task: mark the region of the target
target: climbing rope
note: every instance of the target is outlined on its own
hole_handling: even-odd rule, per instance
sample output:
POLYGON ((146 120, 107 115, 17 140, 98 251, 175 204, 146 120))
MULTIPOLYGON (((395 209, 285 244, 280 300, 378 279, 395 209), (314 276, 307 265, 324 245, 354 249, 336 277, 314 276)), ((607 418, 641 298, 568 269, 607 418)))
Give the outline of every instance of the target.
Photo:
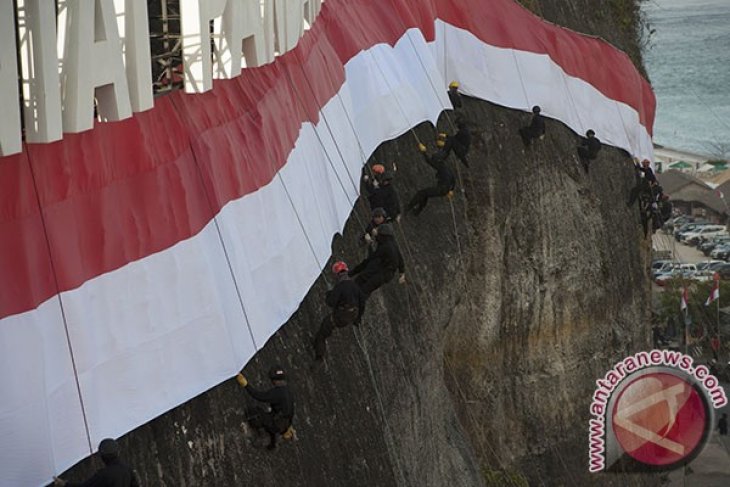
MULTIPOLYGON (((218 221, 216 214, 217 213, 210 194, 206 187, 201 165, 195 152, 194 148, 191 148, 191 152, 197 171, 200 183, 206 198, 206 201, 215 226, 217 235, 223 251, 226 261, 244 317, 255 351, 258 352, 258 347, 250 323, 247 312, 231 261, 218 221)), ((233 348, 233 339, 228 328, 225 326, 228 337, 232 355, 235 357, 235 351, 233 348)), ((171 97, 172 103, 176 105, 176 97, 171 97)), ((177 107, 180 111, 180 107, 177 107)))
MULTIPOLYGON (((356 326, 353 326, 353 334, 365 358, 367 367, 373 388, 376 392, 376 396, 380 409, 382 417, 391 447, 395 451, 395 438, 389 423, 381 394, 377 385, 373 367, 372 366, 367 349, 364 345, 364 335, 362 342, 358 336, 358 332, 355 330, 356 326)), ((407 475, 400 462, 398 453, 392 452, 390 457, 394 459, 400 475, 404 480, 407 479, 407 475)))
POLYGON ((68 321, 61 293, 61 289, 53 257, 50 239, 38 189, 37 179, 33 167, 31 155, 31 151, 27 151, 28 164, 32 180, 38 208, 49 260, 50 268, 56 289, 56 294, 58 301, 69 353, 77 392, 85 430, 87 443, 91 455, 94 451, 91 440, 90 431, 86 410, 82 394, 76 361, 68 327, 68 321))
MULTIPOLYGON (((359 192, 359 188, 352 179, 347 168, 344 158, 334 137, 330 130, 330 133, 341 160, 346 173, 347 173, 355 192, 356 197, 355 201, 350 200, 348 193, 338 173, 322 139, 316 127, 317 126, 313 126, 313 130, 329 164, 347 200, 351 207, 355 208, 359 192)), ((284 70, 287 75, 287 79, 293 92, 298 100, 303 111, 306 115, 306 108, 303 101, 298 92, 288 71, 284 70)), ((361 219, 357 211, 352 211, 364 231, 366 226, 361 219)), ((326 125, 329 127, 321 109, 320 114, 326 125)), ((314 91, 311 95, 314 96, 314 91)))
POLYGON ((526 103, 526 107, 529 109, 531 106, 528 94, 521 71, 518 60, 515 53, 515 49, 509 49, 511 53, 517 70, 521 85, 525 98, 526 103))

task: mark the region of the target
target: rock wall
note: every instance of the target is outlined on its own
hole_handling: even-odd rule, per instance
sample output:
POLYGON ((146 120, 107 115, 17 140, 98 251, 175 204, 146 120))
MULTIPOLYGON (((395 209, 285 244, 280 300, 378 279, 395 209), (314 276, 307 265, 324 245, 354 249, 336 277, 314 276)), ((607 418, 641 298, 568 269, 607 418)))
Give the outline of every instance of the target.
MULTIPOLYGON (((645 270, 647 258, 636 215, 624 206, 634 176, 626 152, 605 147, 586 175, 575 158, 576 136, 559 123, 550 120, 546 138, 524 151, 516 131, 530 116, 467 98, 464 113, 480 134, 470 157, 471 168, 458 167, 462 183, 453 200, 433 199, 420 217, 405 216, 397 231, 407 267, 408 284, 390 283, 372 296, 361 327, 336 330, 330 341, 327 362, 312 368, 311 340, 326 310, 322 301, 328 279, 321 276, 291 320, 266 345, 244 371, 254 385, 266 386, 266 370, 275 362, 287 369, 297 400, 296 428, 300 439, 270 452, 253 444, 245 425, 244 407, 252 402, 232 379, 121 438, 127 460, 134 465, 144 485, 177 486, 207 485, 320 486, 639 485, 654 482, 652 477, 587 476, 587 434, 588 406, 596 380, 622 356, 648 346, 648 331, 644 326, 650 300, 645 270)), ((417 138, 433 146, 434 128, 426 124, 380 147, 372 159, 397 165, 396 185, 404 203, 433 177, 416 150, 417 138)), ((576 25, 597 25, 612 33, 612 23, 589 1, 529 1, 550 20, 573 20, 576 25)), ((365 253, 357 238, 368 217, 364 207, 358 205, 343 234, 333 240, 333 256, 355 264, 365 253)), ((90 458, 72 469, 66 478, 82 478, 98 466, 90 458)), ((451 131, 452 114, 443 114, 438 129, 451 131)))

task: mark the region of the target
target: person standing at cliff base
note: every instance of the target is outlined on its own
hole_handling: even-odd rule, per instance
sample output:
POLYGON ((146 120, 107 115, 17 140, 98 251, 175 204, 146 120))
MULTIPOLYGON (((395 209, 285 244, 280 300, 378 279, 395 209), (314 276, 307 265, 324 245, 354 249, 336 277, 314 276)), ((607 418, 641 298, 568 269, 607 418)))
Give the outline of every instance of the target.
POLYGON ((580 145, 577 148, 578 155, 586 173, 588 173, 590 161, 595 160, 602 146, 600 140, 595 136, 595 132, 590 128, 586 133, 586 137, 581 137, 580 145))
POLYGON ((294 413, 294 402, 292 393, 287 384, 285 371, 277 365, 270 368, 269 377, 274 387, 262 392, 250 385, 242 373, 236 374, 236 379, 240 386, 244 387, 248 394, 256 400, 270 404, 268 410, 258 405, 247 409, 247 419, 250 426, 257 431, 264 430, 269 434, 270 440, 267 449, 272 450, 276 448, 276 436, 280 434, 286 438, 290 438, 294 435, 292 424, 294 413))
POLYGON ((105 466, 96 472, 93 476, 84 482, 71 482, 55 477, 53 486, 81 487, 139 487, 139 483, 133 470, 121 461, 119 457, 120 449, 119 444, 113 439, 108 438, 101 441, 98 448, 98 454, 105 466))
POLYGON ((449 84, 448 95, 451 103, 454 109, 457 110, 462 108, 462 102, 460 94, 458 90, 460 84, 456 81, 453 81, 449 84))
POLYGON ((530 125, 519 129, 519 133, 525 147, 529 147, 533 139, 539 139, 543 137, 545 133, 545 123, 544 118, 540 115, 541 109, 538 105, 532 107, 533 116, 530 125))
MULTIPOLYGON (((314 340, 315 360, 319 361, 323 360, 326 350, 326 341, 331 335, 335 327, 340 328, 350 325, 359 325, 361 319, 365 309, 366 296, 357 284, 348 276, 348 268, 345 262, 339 261, 333 264, 332 271, 336 276, 337 284, 325 294, 325 303, 332 309, 332 313, 323 319, 314 340)), ((386 224, 382 224, 377 228, 382 228, 386 224)), ((377 229, 373 231, 377 236, 377 229)))
POLYGON ((374 291, 391 280, 395 275, 396 271, 400 271, 399 283, 405 284, 405 266, 404 261, 395 238, 395 233, 392 224, 386 223, 377 228, 377 247, 374 253, 366 258, 357 266, 349 272, 364 294, 368 297, 374 291))

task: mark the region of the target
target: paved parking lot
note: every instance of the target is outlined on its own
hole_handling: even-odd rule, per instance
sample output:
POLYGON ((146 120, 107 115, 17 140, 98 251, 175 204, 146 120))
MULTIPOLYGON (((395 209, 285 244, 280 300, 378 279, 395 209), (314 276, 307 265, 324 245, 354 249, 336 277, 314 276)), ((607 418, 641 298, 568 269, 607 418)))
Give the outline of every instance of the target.
POLYGON ((700 251, 693 247, 685 245, 675 240, 673 235, 658 231, 653 237, 653 248, 657 250, 668 250, 672 252, 673 258, 683 263, 695 263, 703 261, 710 260, 710 258, 706 256, 700 251))

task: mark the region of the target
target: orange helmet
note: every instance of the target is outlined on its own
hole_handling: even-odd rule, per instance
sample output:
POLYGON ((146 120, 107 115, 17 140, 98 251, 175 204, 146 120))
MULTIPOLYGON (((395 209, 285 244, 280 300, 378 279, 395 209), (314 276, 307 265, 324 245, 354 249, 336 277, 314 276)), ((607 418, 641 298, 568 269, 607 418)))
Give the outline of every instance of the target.
POLYGON ((384 173, 385 172, 385 168, 384 165, 380 164, 374 164, 371 169, 374 174, 378 174, 379 175, 384 173))
POLYGON ((347 264, 342 261, 338 261, 334 263, 332 267, 332 271, 334 274, 338 274, 342 272, 346 272, 349 270, 347 264))

